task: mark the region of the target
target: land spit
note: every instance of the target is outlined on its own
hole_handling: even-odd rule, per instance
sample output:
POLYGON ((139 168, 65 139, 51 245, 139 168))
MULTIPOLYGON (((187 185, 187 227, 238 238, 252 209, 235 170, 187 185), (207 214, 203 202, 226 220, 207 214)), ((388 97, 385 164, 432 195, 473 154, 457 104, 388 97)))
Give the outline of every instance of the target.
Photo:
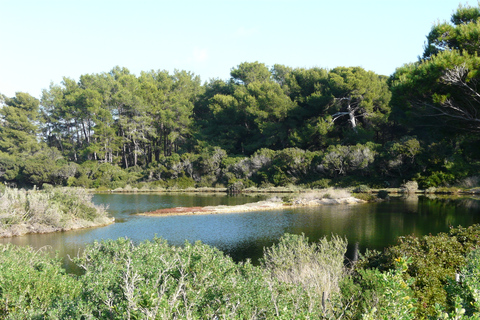
POLYGON ((91 228, 100 227, 106 226, 114 223, 115 219, 112 217, 103 217, 97 219, 94 221, 88 221, 79 219, 75 219, 69 222, 66 226, 62 227, 57 227, 44 224, 40 223, 25 223, 16 224, 5 229, 0 226, 0 238, 7 238, 21 236, 28 234, 42 234, 75 230, 91 228))
POLYGON ((343 198, 331 199, 327 198, 317 199, 297 199, 290 202, 285 202, 278 198, 273 198, 268 200, 245 204, 241 205, 229 206, 222 205, 218 206, 192 207, 178 207, 161 209, 149 212, 140 213, 137 215, 152 216, 190 215, 215 214, 230 213, 234 213, 254 211, 279 210, 283 209, 301 207, 309 207, 325 205, 348 204, 352 204, 365 203, 366 201, 351 197, 345 197, 343 198))

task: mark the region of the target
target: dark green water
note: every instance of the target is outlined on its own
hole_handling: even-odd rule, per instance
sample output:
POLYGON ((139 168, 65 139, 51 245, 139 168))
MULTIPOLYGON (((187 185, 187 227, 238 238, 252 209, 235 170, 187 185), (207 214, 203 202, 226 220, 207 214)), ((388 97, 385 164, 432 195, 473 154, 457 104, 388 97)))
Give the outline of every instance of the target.
POLYGON ((94 203, 108 205, 111 213, 118 221, 114 224, 106 227, 42 235, 30 235, 8 239, 1 239, 2 243, 9 242, 21 245, 31 245, 37 248, 47 246, 58 252, 61 256, 76 255, 87 244, 97 240, 127 237, 139 242, 156 236, 166 238, 171 245, 182 245, 186 240, 192 242, 199 241, 217 247, 238 261, 250 258, 255 262, 262 255, 264 247, 273 245, 284 233, 306 234, 311 241, 334 234, 346 237, 349 243, 349 257, 353 258, 354 246, 364 253, 366 248, 381 249, 395 242, 398 236, 413 234, 418 236, 448 231, 450 226, 468 226, 480 222, 480 200, 463 198, 430 199, 425 197, 415 197, 407 199, 395 199, 386 202, 355 205, 338 205, 270 211, 190 216, 145 217, 133 215, 135 213, 170 207, 186 206, 233 205, 262 200, 268 196, 240 196, 181 194, 99 194, 94 197, 94 203))

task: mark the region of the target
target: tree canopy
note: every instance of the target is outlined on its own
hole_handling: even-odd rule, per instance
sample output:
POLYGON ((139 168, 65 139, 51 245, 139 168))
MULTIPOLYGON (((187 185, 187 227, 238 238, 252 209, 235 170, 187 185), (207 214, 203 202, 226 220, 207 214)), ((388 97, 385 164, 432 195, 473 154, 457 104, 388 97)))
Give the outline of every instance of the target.
POLYGON ((377 186, 398 185, 405 180, 414 179, 424 186, 436 186, 455 182, 474 174, 480 167, 480 152, 476 146, 480 141, 479 41, 480 37, 480 6, 459 6, 450 21, 435 24, 428 35, 422 59, 401 66, 389 77, 358 67, 314 68, 294 68, 279 64, 269 66, 260 62, 243 62, 231 69, 229 80, 212 79, 202 84, 199 77, 188 71, 149 70, 136 75, 118 65, 108 72, 81 75, 78 80, 67 78, 43 91, 40 101, 25 93, 17 93, 15 97, 1 97, 0 120, 0 180, 10 183, 82 185, 96 187, 104 185, 111 187, 148 183, 206 186, 219 185, 279 185, 291 183, 322 186, 355 178, 353 183, 368 182, 377 186))

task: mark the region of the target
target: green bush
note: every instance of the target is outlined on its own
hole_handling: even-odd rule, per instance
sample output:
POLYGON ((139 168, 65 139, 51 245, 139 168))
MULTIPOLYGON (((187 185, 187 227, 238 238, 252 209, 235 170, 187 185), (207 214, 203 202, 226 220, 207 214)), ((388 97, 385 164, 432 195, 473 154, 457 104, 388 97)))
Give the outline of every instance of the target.
POLYGON ((379 190, 377 194, 377 196, 379 199, 383 199, 384 200, 388 198, 389 196, 389 194, 387 190, 379 190))
POLYGON ((373 194, 365 193, 353 193, 352 196, 358 199, 360 199, 366 201, 372 201, 376 200, 376 198, 373 194))
POLYGON ((354 282, 358 284, 354 308, 352 308, 353 318, 369 319, 373 320, 378 319, 415 319, 416 300, 414 297, 414 293, 410 286, 412 285, 413 279, 408 277, 405 279, 404 274, 408 269, 411 259, 403 258, 397 258, 395 268, 390 271, 385 272, 381 272, 377 269, 360 269, 354 277, 354 282))
POLYGON ((367 185, 360 185, 353 189, 354 194, 355 193, 367 193, 371 190, 370 189, 367 185))
POLYGON ((28 247, 20 247, 9 244, 5 245, 0 245, 0 318, 5 319, 43 319, 46 314, 57 306, 79 298, 81 293, 81 284, 72 276, 66 274, 59 258, 51 258, 48 252, 40 250, 38 251, 28 247))
POLYGON ((338 236, 312 243, 303 235, 285 234, 274 247, 266 248, 260 266, 253 266, 250 262, 236 263, 217 249, 198 242, 194 244, 186 243, 181 247, 170 246, 165 240, 158 238, 136 244, 126 238, 96 242, 88 246, 74 261, 84 272, 78 277, 66 275, 57 258, 50 258, 46 253, 12 245, 0 246, 0 318, 15 319, 302 319, 478 319, 480 307, 480 250, 472 250, 480 245, 480 226, 476 225, 468 228, 454 228, 447 234, 417 238, 412 236, 399 238, 399 245, 390 247, 384 253, 367 251, 364 257, 354 265, 353 272, 343 265, 347 242, 338 236), (459 270, 461 282, 453 281, 459 270))
POLYGON ((185 176, 174 179, 168 180, 166 182, 167 187, 173 189, 181 189, 194 188, 196 184, 196 183, 193 179, 193 178, 188 177, 185 176))
POLYGON ((181 248, 170 247, 164 240, 157 238, 152 241, 145 241, 137 245, 126 239, 122 239, 99 242, 87 247, 83 255, 74 260, 85 269, 85 273, 80 279, 84 285, 83 298, 91 307, 91 315, 95 318, 121 319, 130 318, 203 318, 210 319, 220 316, 227 318, 260 318, 272 310, 267 289, 258 285, 262 280, 262 275, 259 269, 254 267, 249 263, 237 264, 216 249, 199 243, 194 245, 187 243, 181 248))
POLYGON ((473 249, 480 245, 480 225, 475 225, 468 228, 452 228, 448 234, 444 233, 419 237, 412 236, 400 237, 397 245, 389 247, 383 252, 368 252, 356 267, 360 269, 377 268, 381 271, 387 271, 395 269, 395 261, 404 257, 411 257, 411 262, 405 275, 406 280, 409 276, 414 280, 412 285, 417 301, 416 308, 416 314, 418 318, 436 315, 436 303, 446 308, 451 307, 453 302, 449 300, 445 287, 450 279, 455 278, 455 274, 465 263, 465 256, 473 249))
POLYGON ((320 179, 307 184, 309 185, 308 186, 313 189, 322 189, 331 187, 331 180, 329 179, 320 179))

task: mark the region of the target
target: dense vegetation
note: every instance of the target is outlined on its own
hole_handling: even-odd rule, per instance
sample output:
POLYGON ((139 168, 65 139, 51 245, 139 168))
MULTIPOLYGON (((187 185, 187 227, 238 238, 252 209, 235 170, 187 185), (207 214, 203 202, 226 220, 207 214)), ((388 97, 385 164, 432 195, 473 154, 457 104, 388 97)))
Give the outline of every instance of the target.
POLYGON ((467 228, 455 228, 449 233, 419 238, 407 237, 384 252, 370 252, 361 260, 351 266, 344 266, 347 241, 334 235, 311 244, 304 236, 286 234, 275 246, 265 249, 260 265, 256 266, 249 261, 237 263, 216 249, 199 242, 178 247, 169 246, 166 241, 159 238, 135 244, 130 239, 107 240, 89 245, 84 252, 72 260, 83 270, 81 275, 66 274, 58 258, 52 258, 47 251, 9 245, 0 245, 0 318, 5 319, 428 319, 478 319, 480 315, 480 254, 479 247, 480 225, 467 228), (461 281, 455 281, 457 272, 461 281))
POLYGON ((2 96, 0 114, 0 180, 11 185, 27 186, 48 184, 70 186, 118 188, 129 186, 133 188, 229 186, 235 183, 248 187, 303 185, 308 187, 365 184, 378 187, 399 186, 403 181, 416 180, 422 188, 445 186, 466 181, 465 187, 470 187, 480 167, 479 136, 479 92, 477 83, 480 78, 479 37, 479 7, 461 6, 452 16, 451 22, 437 23, 428 35, 424 53, 419 61, 401 66, 389 78, 358 67, 338 67, 330 70, 319 68, 292 68, 282 65, 267 66, 258 62, 245 62, 232 69, 229 80, 212 79, 202 84, 199 77, 185 71, 148 71, 136 76, 124 68, 116 67, 109 72, 82 75, 78 81, 66 78, 59 84, 52 84, 39 100, 25 93, 18 92, 14 97, 2 96))

